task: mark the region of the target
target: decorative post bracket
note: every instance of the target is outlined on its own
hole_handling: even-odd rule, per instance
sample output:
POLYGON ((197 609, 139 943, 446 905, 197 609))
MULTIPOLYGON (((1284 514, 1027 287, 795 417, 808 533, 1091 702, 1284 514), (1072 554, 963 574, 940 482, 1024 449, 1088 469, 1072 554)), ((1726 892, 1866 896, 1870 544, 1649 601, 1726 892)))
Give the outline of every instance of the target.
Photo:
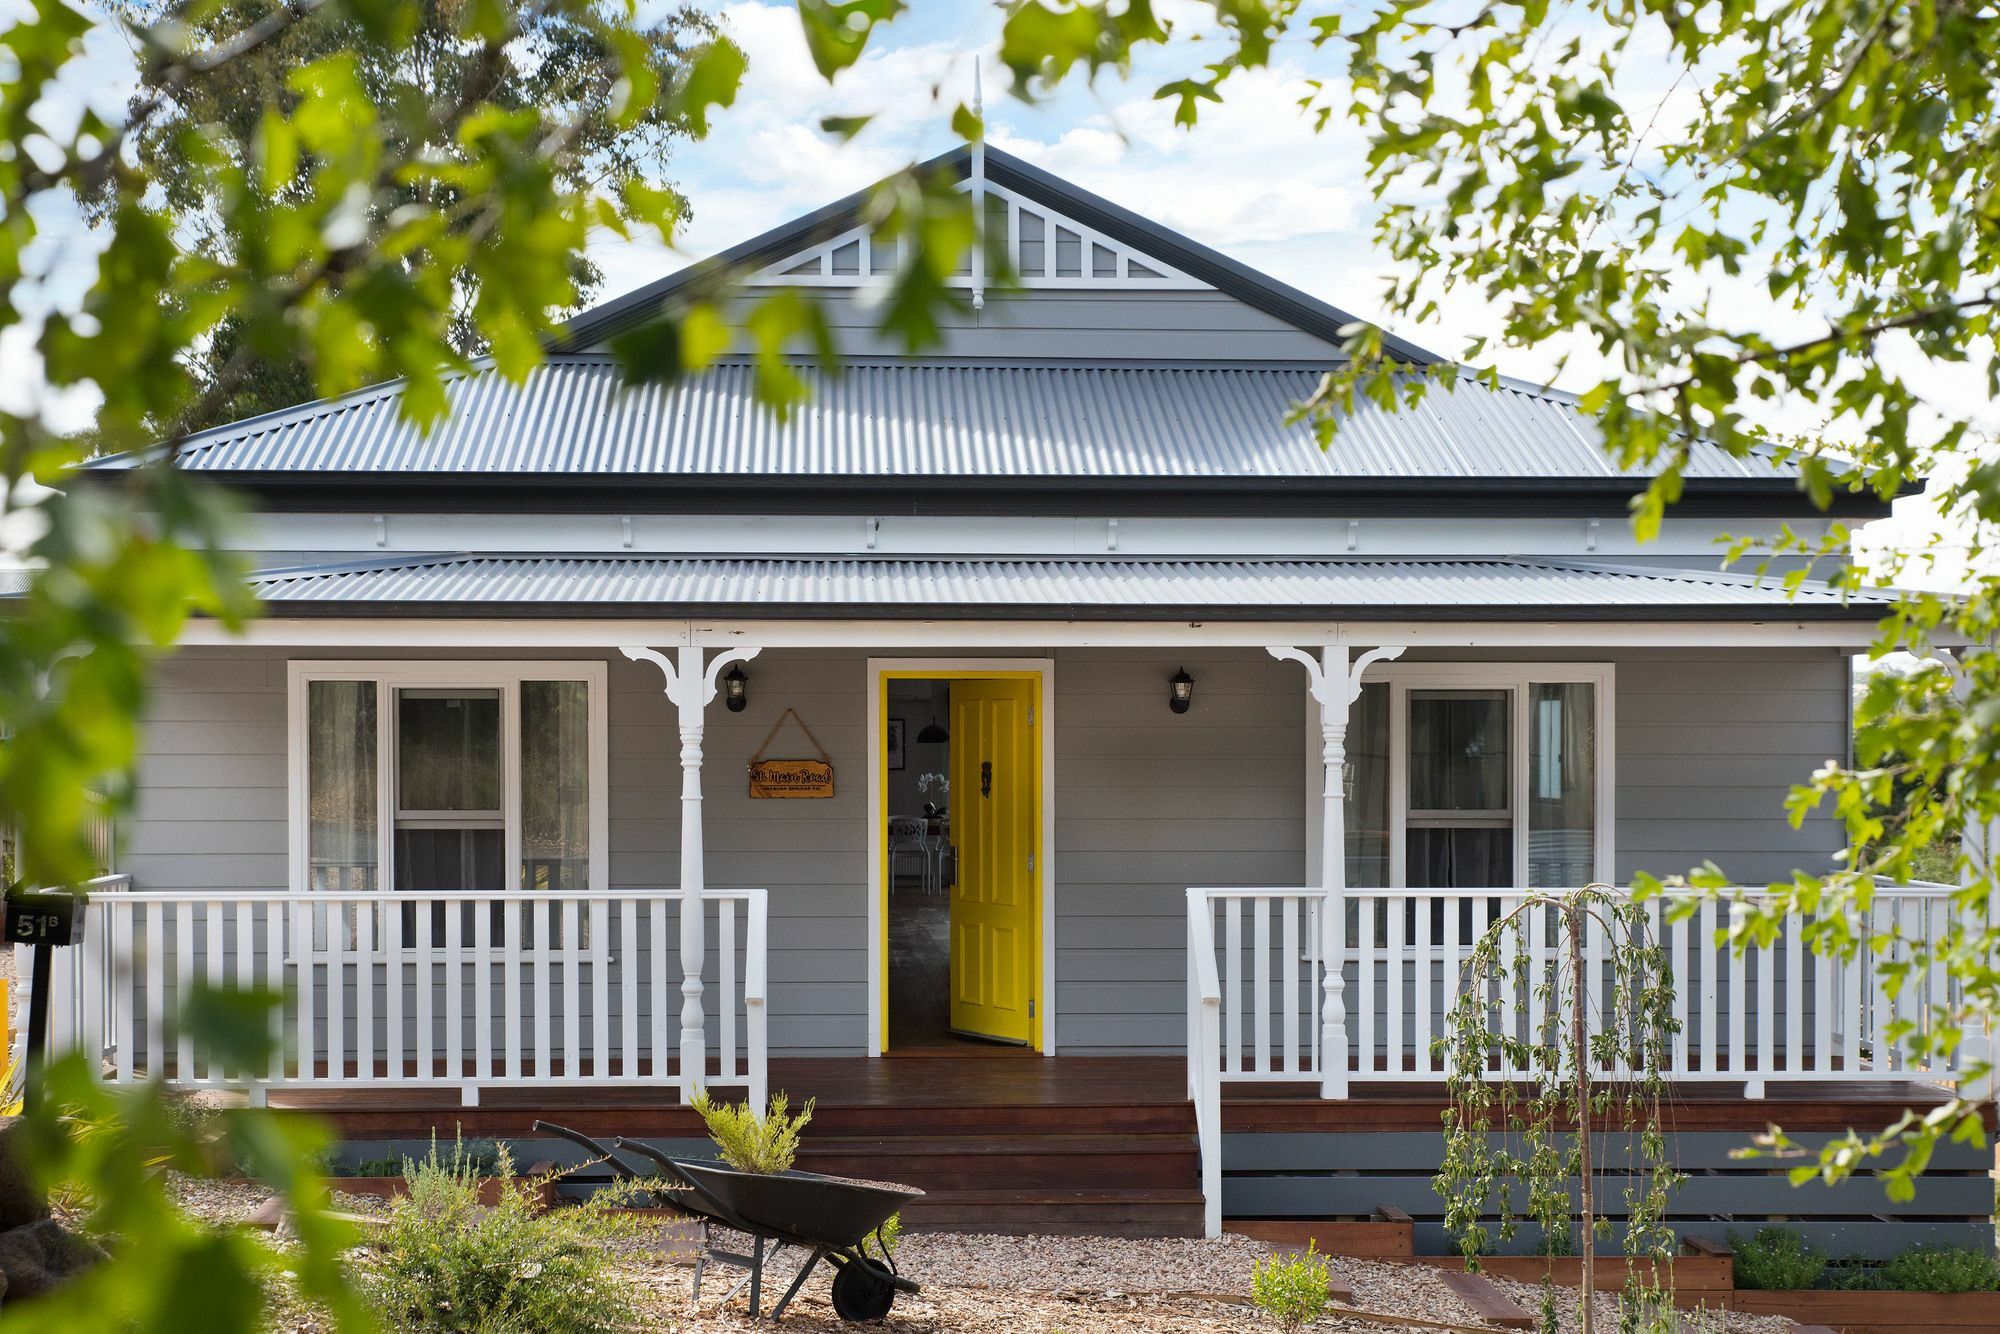
POLYGON ((727 648, 704 666, 704 651, 699 645, 685 645, 677 648, 678 662, 648 647, 624 647, 620 650, 629 660, 650 662, 663 672, 666 696, 676 709, 681 742, 680 761, 683 772, 680 850, 680 959, 683 970, 679 1078, 682 1103, 691 1102, 706 1070, 705 1027, 702 974, 705 957, 705 859, 700 775, 705 707, 715 698, 720 672, 731 663, 747 661, 759 655, 760 647, 727 648))
POLYGON ((1320 704, 1324 766, 1321 865, 1323 896, 1320 913, 1321 957, 1324 961, 1321 1052, 1322 1098, 1339 1099, 1347 1097, 1349 1052, 1345 1018, 1345 858, 1344 803, 1345 735, 1351 705, 1358 699, 1366 669, 1378 661, 1393 660, 1406 651, 1404 646, 1373 647, 1350 664, 1346 646, 1326 645, 1317 656, 1292 646, 1268 646, 1267 651, 1274 659, 1296 662, 1306 669, 1310 696, 1320 704))

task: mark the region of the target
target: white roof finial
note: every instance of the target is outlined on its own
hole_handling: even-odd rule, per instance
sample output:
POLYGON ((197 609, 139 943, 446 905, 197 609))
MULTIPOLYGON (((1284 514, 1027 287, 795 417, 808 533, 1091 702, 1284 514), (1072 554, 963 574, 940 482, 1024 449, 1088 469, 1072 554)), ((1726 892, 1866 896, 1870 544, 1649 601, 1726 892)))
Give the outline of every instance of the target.
POLYGON ((979 57, 975 54, 973 110, 978 122, 977 137, 971 145, 971 192, 977 238, 972 249, 972 306, 975 311, 983 310, 986 281, 984 247, 985 237, 986 207, 983 108, 983 95, 979 57))

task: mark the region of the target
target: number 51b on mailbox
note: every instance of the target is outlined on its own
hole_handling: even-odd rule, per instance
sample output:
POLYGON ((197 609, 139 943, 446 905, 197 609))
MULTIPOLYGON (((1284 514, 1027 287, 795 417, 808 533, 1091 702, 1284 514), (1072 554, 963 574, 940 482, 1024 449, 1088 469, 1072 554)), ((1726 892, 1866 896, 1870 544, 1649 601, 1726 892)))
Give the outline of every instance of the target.
POLYGON ((4 939, 10 943, 28 945, 68 946, 82 943, 84 938, 85 902, 80 896, 51 892, 33 892, 8 896, 4 901, 4 939))

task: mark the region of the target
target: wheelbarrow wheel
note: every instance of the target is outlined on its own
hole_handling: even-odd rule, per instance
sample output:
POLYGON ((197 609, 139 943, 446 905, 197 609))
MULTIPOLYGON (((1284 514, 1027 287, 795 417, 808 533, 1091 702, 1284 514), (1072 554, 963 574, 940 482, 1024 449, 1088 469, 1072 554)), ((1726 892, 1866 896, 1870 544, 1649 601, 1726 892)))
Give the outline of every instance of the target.
POLYGON ((831 1284, 831 1300, 835 1312, 842 1320, 871 1322, 885 1319, 893 1304, 896 1290, 885 1276, 876 1270, 871 1260, 850 1260, 841 1265, 831 1284))

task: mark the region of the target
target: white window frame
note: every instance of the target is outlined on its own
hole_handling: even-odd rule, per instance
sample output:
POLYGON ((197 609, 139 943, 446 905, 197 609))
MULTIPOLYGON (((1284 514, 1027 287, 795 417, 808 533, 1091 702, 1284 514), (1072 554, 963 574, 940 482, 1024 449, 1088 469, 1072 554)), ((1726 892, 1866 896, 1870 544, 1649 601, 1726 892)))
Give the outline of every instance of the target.
POLYGON ((577 660, 534 661, 294 660, 288 664, 288 833, 291 889, 298 893, 310 889, 307 754, 307 714, 310 683, 321 681, 370 681, 377 686, 377 892, 394 893, 394 841, 398 803, 394 692, 400 689, 498 689, 501 715, 502 810, 505 823, 506 894, 521 894, 520 689, 526 681, 579 681, 586 685, 588 696, 588 789, 590 834, 588 893, 604 893, 609 888, 607 669, 603 661, 577 660))
MULTIPOLYGON (((1615 884, 1616 842, 1616 789, 1615 666, 1607 662, 1394 662, 1373 664, 1363 676, 1363 685, 1386 684, 1389 688, 1389 885, 1381 893, 1407 889, 1408 783, 1408 695, 1411 690, 1510 690, 1510 811, 1513 833, 1513 885, 1470 888, 1524 888, 1529 876, 1528 824, 1532 781, 1530 687, 1540 684, 1591 684, 1594 688, 1597 733, 1595 826, 1593 832, 1593 880, 1615 884)), ((1307 803, 1309 883, 1319 883, 1318 853, 1323 781, 1318 706, 1307 697, 1307 803)))

